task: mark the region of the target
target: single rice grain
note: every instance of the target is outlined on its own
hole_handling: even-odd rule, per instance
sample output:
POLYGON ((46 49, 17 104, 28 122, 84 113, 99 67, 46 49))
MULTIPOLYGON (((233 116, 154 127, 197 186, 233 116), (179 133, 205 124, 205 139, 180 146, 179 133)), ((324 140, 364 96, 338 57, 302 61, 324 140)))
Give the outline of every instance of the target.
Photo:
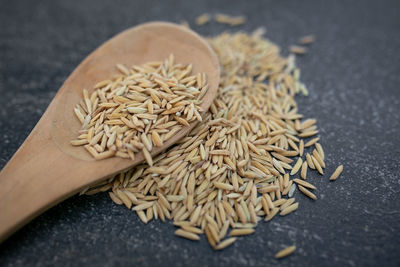
POLYGON ((336 169, 331 176, 329 180, 334 181, 339 177, 343 170, 343 165, 339 165, 336 169))

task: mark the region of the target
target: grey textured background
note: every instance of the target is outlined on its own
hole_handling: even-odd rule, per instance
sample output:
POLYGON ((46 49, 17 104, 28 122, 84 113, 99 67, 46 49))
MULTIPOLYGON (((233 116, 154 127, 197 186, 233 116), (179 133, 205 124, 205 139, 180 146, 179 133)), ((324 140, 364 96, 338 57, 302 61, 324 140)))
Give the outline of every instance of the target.
MULTIPOLYGON (((270 223, 260 223, 254 235, 242 238, 231 247, 221 252, 213 252, 203 237, 199 244, 173 236, 174 227, 169 223, 152 222, 144 227, 134 213, 112 203, 106 194, 92 196, 74 197, 56 206, 33 221, 0 246, 0 266, 75 266, 84 264, 106 266, 140 265, 145 266, 240 266, 266 266, 278 263, 283 266, 400 266, 400 203, 399 199, 400 129, 400 14, 399 1, 288 1, 159 1, 44 1, 0 0, 0 134, 1 138, 0 167, 4 166, 34 126, 64 80, 87 54, 113 35, 129 27, 151 20, 165 20, 177 22, 186 19, 193 25, 195 17, 204 12, 224 12, 235 15, 245 14, 249 21, 239 29, 250 31, 262 26, 267 27, 267 37, 283 47, 283 52, 302 35, 312 33, 317 36, 317 41, 310 49, 310 53, 297 61, 302 71, 302 79, 309 87, 310 97, 297 97, 301 113, 317 118, 323 145, 327 155, 326 173, 330 174, 338 164, 344 164, 343 176, 334 183, 328 181, 328 176, 322 177, 315 174, 310 179, 318 188, 319 201, 313 202, 298 193, 294 196, 300 201, 299 211, 289 216, 275 219, 270 223), (293 256, 278 262, 272 258, 279 249, 295 243, 298 249, 293 256)), ((201 34, 214 35, 230 28, 213 23, 203 27, 193 27, 201 34)))

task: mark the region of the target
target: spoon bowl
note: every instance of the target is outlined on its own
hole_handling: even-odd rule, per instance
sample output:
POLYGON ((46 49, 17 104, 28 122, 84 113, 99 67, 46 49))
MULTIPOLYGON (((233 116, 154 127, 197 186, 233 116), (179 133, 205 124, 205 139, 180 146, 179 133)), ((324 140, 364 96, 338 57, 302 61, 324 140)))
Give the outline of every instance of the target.
MULTIPOLYGON (((201 106, 202 110, 208 110, 217 92, 219 81, 219 63, 217 57, 209 45, 198 35, 190 30, 175 24, 163 22, 153 22, 140 25, 122 32, 106 42, 89 55, 72 73, 61 87, 44 114, 26 140, 3 169, 0 175, 0 242, 42 212, 86 187, 108 178, 144 161, 144 156, 142 152, 135 154, 135 160, 123 159, 115 157, 98 161, 94 160, 83 147, 75 147, 70 144, 71 140, 75 139, 81 125, 73 113, 73 108, 82 99, 82 90, 92 88, 98 82, 118 74, 115 65, 121 63, 128 66, 139 65, 152 61, 161 61, 173 53, 177 63, 193 64, 193 73, 205 72, 209 88, 202 101, 201 106)), ((155 155, 163 151, 189 133, 197 123, 193 122, 164 143, 163 147, 154 147, 150 154, 155 155)))

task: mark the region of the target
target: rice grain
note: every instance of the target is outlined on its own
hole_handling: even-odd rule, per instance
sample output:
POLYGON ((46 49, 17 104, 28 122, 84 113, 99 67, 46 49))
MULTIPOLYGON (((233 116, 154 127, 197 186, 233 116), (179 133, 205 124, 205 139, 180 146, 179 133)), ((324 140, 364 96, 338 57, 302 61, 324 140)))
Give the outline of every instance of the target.
POLYGON ((238 236, 249 235, 253 233, 254 233, 254 229, 246 228, 242 228, 244 229, 236 229, 232 230, 229 234, 229 236, 238 236))
POLYGON ((183 230, 184 229, 179 229, 175 231, 175 235, 188 239, 195 241, 200 240, 200 238, 197 234, 183 230))
POLYGON ((276 254, 275 257, 276 259, 280 259, 286 257, 290 255, 296 250, 296 246, 290 246, 283 249, 276 254))
POLYGON ((282 210, 280 213, 281 216, 284 216, 289 214, 296 210, 297 210, 299 203, 295 203, 291 205, 282 210))
POLYGON ((217 250, 221 250, 233 244, 237 239, 236 237, 230 237, 232 238, 228 238, 218 244, 215 248, 217 250))
POLYGON ((339 165, 336 169, 331 176, 329 180, 334 181, 339 177, 343 170, 343 165, 339 165))
POLYGON ((314 200, 318 200, 317 199, 316 195, 312 193, 307 189, 301 185, 299 184, 298 183, 298 187, 301 192, 308 197, 314 200))

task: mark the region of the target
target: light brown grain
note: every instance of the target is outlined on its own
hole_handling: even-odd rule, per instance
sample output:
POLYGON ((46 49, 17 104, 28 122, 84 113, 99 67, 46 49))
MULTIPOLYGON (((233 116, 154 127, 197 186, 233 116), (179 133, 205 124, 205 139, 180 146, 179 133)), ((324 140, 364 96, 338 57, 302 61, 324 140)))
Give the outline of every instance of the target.
POLYGON ((314 200, 318 200, 317 199, 316 195, 311 192, 303 186, 299 184, 298 183, 298 187, 301 192, 308 197, 314 200))
POLYGON ((248 229, 244 228, 242 229, 236 229, 232 230, 229 234, 231 236, 238 236, 249 235, 253 233, 254 233, 254 229, 248 229))
POLYGON ((197 234, 183 230, 184 229, 179 229, 175 231, 175 235, 188 239, 196 241, 200 239, 200 238, 197 234))
POLYGON ((296 250, 296 246, 291 246, 287 247, 278 252, 275 256, 276 259, 278 259, 286 257, 290 255, 296 250))
POLYGON ((339 177, 343 170, 343 165, 339 165, 333 173, 330 178, 331 181, 334 181, 339 177))

